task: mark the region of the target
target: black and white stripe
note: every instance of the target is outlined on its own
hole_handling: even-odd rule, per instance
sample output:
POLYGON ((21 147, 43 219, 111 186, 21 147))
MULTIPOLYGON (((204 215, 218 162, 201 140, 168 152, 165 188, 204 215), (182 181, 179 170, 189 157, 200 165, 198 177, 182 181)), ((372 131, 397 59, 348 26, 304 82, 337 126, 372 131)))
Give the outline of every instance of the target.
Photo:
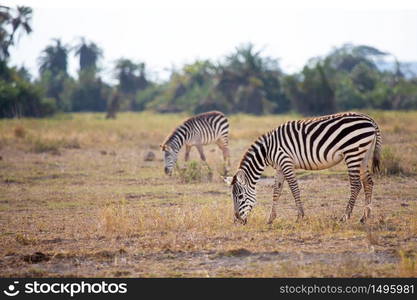
POLYGON ((272 223, 276 216, 276 206, 282 190, 284 179, 288 182, 298 210, 298 217, 304 217, 303 206, 300 199, 300 192, 294 171, 295 169, 316 170, 327 169, 344 160, 347 165, 351 189, 351 195, 342 220, 349 218, 362 185, 365 191, 365 209, 361 222, 365 222, 370 213, 373 182, 368 167, 368 162, 373 153, 373 170, 379 168, 381 145, 381 137, 379 128, 373 119, 363 114, 352 112, 347 112, 315 118, 287 122, 259 137, 249 148, 243 157, 238 170, 234 177, 226 179, 232 186, 232 196, 234 203, 236 220, 246 223, 248 214, 256 203, 256 197, 255 186, 266 166, 271 166, 276 169, 276 173, 271 212, 268 223, 272 223))
POLYGON ((222 151, 224 159, 228 166, 230 165, 228 142, 228 138, 229 124, 227 119, 223 113, 216 111, 212 111, 197 115, 186 120, 180 125, 169 135, 161 146, 162 150, 164 151, 165 165, 165 173, 170 175, 177 161, 177 155, 181 148, 185 145, 185 161, 189 160, 189 154, 192 147, 195 146, 199 152, 201 160, 206 161, 206 158, 203 151, 203 146, 215 142, 222 151))

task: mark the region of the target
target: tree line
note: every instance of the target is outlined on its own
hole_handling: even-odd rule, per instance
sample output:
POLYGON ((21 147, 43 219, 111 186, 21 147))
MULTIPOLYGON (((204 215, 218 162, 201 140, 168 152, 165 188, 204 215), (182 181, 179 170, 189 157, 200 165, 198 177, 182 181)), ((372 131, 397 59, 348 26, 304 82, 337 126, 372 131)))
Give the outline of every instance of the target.
POLYGON ((30 24, 33 12, 31 8, 23 6, 11 8, 0 5, 0 117, 43 117, 59 112, 77 112, 86 111, 107 112, 107 118, 115 118, 118 111, 134 111, 151 110, 159 112, 182 112, 197 113, 210 110, 220 110, 226 113, 248 113, 257 115, 295 111, 304 115, 317 115, 355 109, 417 109, 417 76, 409 71, 390 54, 370 46, 346 44, 334 49, 324 56, 310 59, 300 72, 285 74, 280 68, 278 59, 266 56, 251 43, 238 46, 233 52, 217 61, 209 60, 198 60, 171 72, 169 79, 162 82, 152 81, 145 63, 123 58, 116 60, 112 71, 117 84, 106 83, 101 76, 103 70, 99 67, 103 59, 103 50, 95 43, 82 38, 74 45, 64 44, 61 39, 53 39, 40 54, 38 60, 39 76, 33 79, 24 67, 9 66, 10 49, 15 46, 17 33, 31 34, 32 29, 30 24), (79 67, 76 79, 68 74, 68 59, 71 54, 77 56, 79 67))

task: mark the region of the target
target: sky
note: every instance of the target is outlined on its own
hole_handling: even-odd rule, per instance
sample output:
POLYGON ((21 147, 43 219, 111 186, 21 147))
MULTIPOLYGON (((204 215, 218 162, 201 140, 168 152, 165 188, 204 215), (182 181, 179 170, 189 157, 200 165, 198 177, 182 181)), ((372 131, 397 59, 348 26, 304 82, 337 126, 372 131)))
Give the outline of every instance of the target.
MULTIPOLYGON (((38 76, 38 58, 42 50, 55 38, 61 38, 65 44, 76 45, 82 37, 94 42, 104 50, 104 58, 101 64, 104 80, 112 81, 112 69, 115 60, 122 57, 131 59, 136 62, 145 62, 153 80, 163 80, 167 78, 171 70, 199 59, 208 59, 218 61, 235 50, 237 46, 250 42, 265 55, 279 59, 281 68, 288 73, 299 71, 310 58, 325 55, 333 49, 347 43, 370 45, 392 54, 401 61, 417 61, 417 1, 402 0, 388 1, 360 0, 340 1, 320 0, 293 0, 289 1, 267 0, 212 0, 208 1, 188 0, 163 0, 141 1, 120 0, 116 1, 82 0, 3 0, 2 3, 9 6, 24 5, 32 7, 34 11, 32 23, 33 32, 30 36, 22 35, 16 47, 11 50, 11 64, 27 67, 34 76, 38 76)), ((70 56, 69 74, 75 75, 78 68, 76 59, 70 56)))

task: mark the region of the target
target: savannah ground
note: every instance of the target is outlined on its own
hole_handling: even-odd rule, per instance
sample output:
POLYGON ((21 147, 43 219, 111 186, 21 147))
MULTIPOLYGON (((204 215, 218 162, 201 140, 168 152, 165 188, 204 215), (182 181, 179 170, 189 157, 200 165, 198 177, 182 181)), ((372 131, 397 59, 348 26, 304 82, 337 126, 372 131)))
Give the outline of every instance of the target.
MULTIPOLYGON (((349 185, 346 169, 343 163, 329 170, 311 172, 297 171, 306 215, 304 220, 297 222, 294 201, 286 184, 279 202, 278 216, 272 226, 266 224, 272 197, 273 169, 267 169, 258 187, 258 204, 253 211, 246 226, 234 224, 230 191, 219 176, 222 169, 221 151, 214 145, 205 146, 205 152, 214 174, 210 181, 206 167, 200 164, 196 149, 191 152, 191 162, 185 166, 182 150, 179 160, 180 169, 171 177, 164 176, 162 154, 158 145, 187 115, 164 115, 148 113, 120 113, 117 120, 105 120, 103 114, 80 114, 62 115, 49 119, 30 119, 0 120, 0 277, 281 277, 417 277, 417 112, 368 112, 379 123, 383 136, 383 175, 375 176, 372 218, 364 225, 358 223, 363 211, 364 195, 362 190, 354 209, 353 217, 344 224, 337 221, 344 211, 349 195, 349 185), (155 160, 144 161, 149 150, 155 154, 155 160)), ((231 127, 230 143, 233 174, 246 148, 261 134, 286 120, 300 118, 294 115, 257 117, 242 115, 229 116, 231 127)))

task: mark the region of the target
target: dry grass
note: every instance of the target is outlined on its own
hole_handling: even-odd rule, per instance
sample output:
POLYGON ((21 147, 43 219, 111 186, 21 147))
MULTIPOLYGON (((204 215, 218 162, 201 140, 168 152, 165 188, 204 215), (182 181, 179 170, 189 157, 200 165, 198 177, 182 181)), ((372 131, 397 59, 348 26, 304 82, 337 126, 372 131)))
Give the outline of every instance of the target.
POLYGON ((400 255, 400 263, 397 271, 400 277, 417 277, 417 258, 416 249, 414 248, 413 250, 405 251, 401 250, 399 253, 400 255))
MULTIPOLYGON (((342 164, 330 170, 315 172, 298 171, 298 178, 307 217, 301 222, 297 222, 294 202, 286 185, 279 203, 278 216, 273 225, 266 225, 272 194, 272 168, 265 171, 266 178, 258 185, 258 202, 246 226, 234 225, 230 191, 220 177, 223 165, 221 152, 214 145, 204 148, 212 176, 200 162, 196 149, 191 150, 191 163, 185 164, 180 152, 179 168, 172 178, 163 174, 163 158, 158 145, 185 116, 123 113, 117 120, 105 120, 102 114, 86 114, 64 115, 49 120, 0 120, 0 199, 0 275, 23 277, 38 276, 152 277, 370 277, 416 276, 417 220, 417 158, 414 154, 417 147, 417 112, 372 112, 383 132, 383 157, 384 175, 376 176, 372 217, 365 226, 358 223, 363 207, 363 191, 359 197, 352 219, 345 223, 338 222, 347 202, 349 189, 346 171, 342 164), (148 161, 143 159, 149 151, 155 152, 155 158, 148 161)), ((246 149, 258 135, 295 116, 272 116, 258 117, 238 115, 230 117, 231 135, 232 173, 246 149)))
POLYGON ((123 202, 116 204, 111 204, 103 208, 100 212, 98 219, 100 223, 99 226, 99 230, 101 229, 104 235, 128 235, 133 232, 133 228, 131 225, 131 220, 128 214, 127 208, 123 200, 123 202))
POLYGON ((14 136, 17 138, 24 138, 26 134, 26 132, 25 128, 19 125, 14 128, 14 136))

